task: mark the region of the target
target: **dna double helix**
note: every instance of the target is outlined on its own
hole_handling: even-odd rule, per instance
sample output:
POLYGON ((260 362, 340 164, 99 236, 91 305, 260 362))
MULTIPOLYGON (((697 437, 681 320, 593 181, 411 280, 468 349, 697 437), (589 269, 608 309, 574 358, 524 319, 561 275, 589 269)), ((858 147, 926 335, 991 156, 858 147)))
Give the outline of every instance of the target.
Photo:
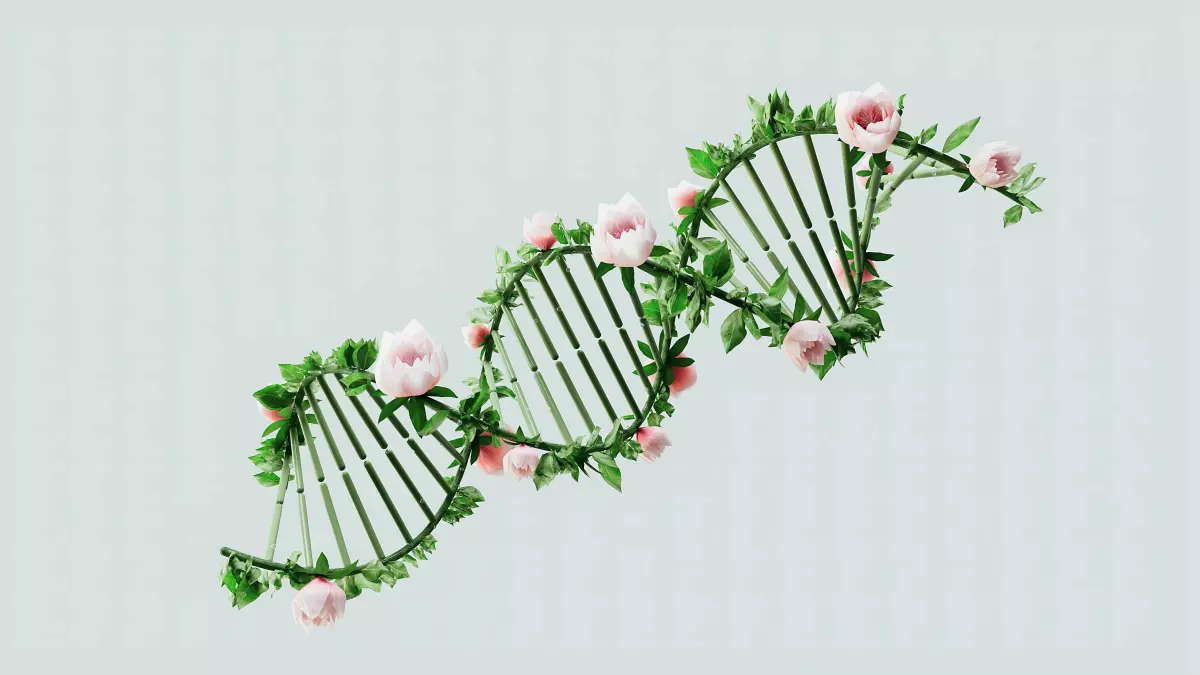
MULTIPOLYGON (((1006 227, 1041 209, 1026 196, 1044 181, 1029 163, 1018 169, 1019 152, 1003 143, 986 145, 973 157, 951 154, 972 134, 980 118, 960 124, 934 149, 937 124, 911 133, 899 128, 904 102, 874 90, 795 109, 785 93, 771 92, 763 103, 749 98, 753 126, 747 138, 687 149, 691 169, 706 185, 681 184, 670 192, 679 222, 634 265, 614 266, 596 225, 580 220, 571 225, 539 213, 554 239, 496 253, 497 283, 478 296, 482 304, 468 314, 479 350, 479 374, 466 380, 462 396, 440 384, 410 397, 383 392, 373 370, 381 347, 372 339, 347 340, 329 354, 311 353, 299 363, 279 366, 283 380, 254 394, 271 419, 253 456, 258 483, 275 489, 267 545, 261 556, 225 547, 221 581, 238 609, 288 583, 299 590, 318 579, 335 584, 350 598, 404 578, 437 547, 433 532, 440 523, 458 523, 484 501, 480 491, 462 482, 471 464, 498 471, 495 458, 519 447, 528 460, 523 472, 539 490, 563 474, 576 480, 595 476, 621 490, 621 463, 652 455, 645 441, 675 411, 674 393, 694 380, 694 364, 684 351, 693 332, 711 324, 714 309, 726 312, 718 327, 726 352, 750 339, 776 347, 822 380, 838 363, 878 340, 884 329, 879 309, 889 285, 879 270, 891 256, 871 249, 872 238, 899 189, 915 179, 943 177, 961 180, 960 193, 977 184, 1011 201, 1002 218, 1006 227), (296 551, 284 560, 276 556, 285 509, 295 503, 299 537, 296 551), (872 131, 895 122, 880 148, 872 131), (865 96, 870 105, 845 111, 865 96)), ((640 208, 629 196, 615 208, 640 208)))

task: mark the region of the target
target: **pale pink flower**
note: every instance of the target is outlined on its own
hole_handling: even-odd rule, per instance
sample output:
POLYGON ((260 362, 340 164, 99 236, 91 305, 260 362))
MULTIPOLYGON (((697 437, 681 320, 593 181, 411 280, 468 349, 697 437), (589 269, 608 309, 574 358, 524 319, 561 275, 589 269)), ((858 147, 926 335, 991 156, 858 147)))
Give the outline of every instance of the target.
MULTIPOLYGON (((829 255, 829 259, 830 265, 839 284, 845 290, 849 290, 845 276, 845 272, 841 264, 841 260, 837 250, 832 250, 829 255)), ((863 272, 862 281, 865 282, 878 278, 870 271, 873 269, 878 272, 878 262, 869 260, 869 265, 863 272)), ((854 265, 852 259, 850 264, 854 265)), ((857 274, 854 270, 852 273, 857 274)))
POLYGON ((648 462, 652 462, 660 458, 667 447, 671 446, 671 442, 666 433, 661 427, 640 427, 636 433, 635 439, 642 448, 641 457, 648 462))
POLYGON ((316 577, 297 592, 292 602, 293 619, 309 633, 313 628, 330 627, 343 617, 345 609, 346 594, 338 585, 322 577, 316 577))
POLYGON ((483 432, 479 436, 479 453, 475 465, 487 475, 496 475, 503 472, 505 458, 512 448, 502 438, 500 447, 492 445, 492 435, 483 432))
POLYGON ((479 348, 490 334, 490 328, 487 324, 479 323, 472 323, 462 328, 462 332, 466 345, 472 349, 479 348))
POLYGON ((673 215, 680 215, 680 209, 687 207, 694 207, 695 197, 703 188, 681 180, 677 187, 667 189, 667 196, 673 215))
POLYGON ((553 247, 557 241, 550 227, 557 221, 557 215, 540 210, 531 217, 524 220, 523 230, 524 238, 540 250, 547 250, 553 247))
MULTIPOLYGON (((869 174, 864 176, 856 176, 861 187, 867 188, 870 178, 869 174)), ((884 175, 891 175, 894 171, 893 163, 889 162, 886 166, 882 173, 884 175)), ((859 167, 857 171, 861 171, 865 170, 870 171, 872 167, 868 164, 859 167)))
POLYGON ((829 329, 824 325, 816 321, 805 320, 797 322, 791 326, 786 335, 782 346, 785 353, 801 370, 807 370, 809 364, 819 365, 824 363, 825 355, 828 350, 834 346, 835 341, 829 329))
POLYGON ((526 445, 522 444, 514 447, 504 455, 503 462, 504 470, 510 475, 520 479, 531 477, 535 472, 541 457, 541 451, 526 445))
MULTIPOLYGON (((695 364, 693 363, 687 366, 670 366, 673 376, 672 382, 669 386, 670 395, 677 397, 684 391, 692 387, 697 382, 697 370, 695 364)), ((678 358, 686 358, 686 354, 680 353, 678 358)), ((656 378, 652 374, 649 379, 652 381, 656 378)))
POLYGON ((1018 176, 1017 166, 1022 157, 1022 150, 1003 141, 985 143, 970 160, 968 167, 971 174, 979 184, 988 187, 1001 187, 1010 183, 1018 176))
POLYGON ((424 394, 436 385, 448 368, 448 361, 443 347, 434 343, 428 333, 417 321, 413 320, 399 333, 384 332, 379 344, 378 358, 372 368, 376 384, 381 391, 393 397, 408 397, 424 394))
POLYGON ((901 127, 901 117, 891 96, 881 84, 876 83, 864 92, 844 92, 838 96, 835 107, 835 122, 840 139, 848 145, 872 154, 884 153, 895 139, 901 127))
POLYGON ((656 240, 656 233, 641 205, 627 192, 616 205, 601 204, 596 224, 591 241, 592 254, 596 260, 619 267, 637 267, 646 261, 650 255, 656 240))
POLYGON ((269 421, 274 422, 285 418, 280 414, 278 410, 274 410, 264 407, 260 407, 261 414, 269 421))

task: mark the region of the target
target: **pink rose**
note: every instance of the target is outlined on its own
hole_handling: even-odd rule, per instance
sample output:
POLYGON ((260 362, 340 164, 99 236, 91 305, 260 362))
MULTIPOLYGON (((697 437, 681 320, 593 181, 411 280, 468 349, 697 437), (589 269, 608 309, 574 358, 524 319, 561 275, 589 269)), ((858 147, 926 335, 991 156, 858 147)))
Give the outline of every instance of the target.
POLYGON ((510 475, 520 479, 531 477, 534 473, 540 460, 542 453, 538 450, 523 444, 513 448, 504 455, 503 464, 505 471, 510 475))
POLYGON ((316 577, 301 589, 292 600, 292 611, 294 620, 309 632, 314 628, 332 626, 344 615, 346 599, 346 594, 339 586, 322 577, 316 577))
POLYGON ((819 365, 824 363, 825 355, 828 350, 835 345, 835 341, 829 329, 824 325, 816 321, 805 320, 793 324, 786 334, 782 347, 785 353, 801 370, 807 370, 809 364, 819 365))
POLYGON ((279 414, 278 410, 274 410, 264 407, 260 407, 261 414, 269 421, 273 422, 285 419, 279 414))
POLYGON ((1001 187, 1013 181, 1019 174, 1016 168, 1022 157, 1022 150, 1004 141, 985 143, 971 159, 968 167, 971 174, 979 184, 988 187, 1001 187))
MULTIPOLYGON (((868 187, 870 176, 866 175, 867 176, 856 176, 860 185, 864 189, 868 187)), ((893 163, 889 162, 883 171, 883 175, 889 175, 893 173, 894 169, 893 163)), ((859 166, 858 172, 865 170, 870 171, 871 167, 868 165, 859 166)))
POLYGON ((523 229, 524 238, 540 250, 547 250, 553 247, 557 241, 550 227, 557 221, 557 215, 543 211, 539 211, 530 218, 525 219, 523 229))
POLYGON ((642 448, 641 457, 648 462, 652 462, 660 458, 667 447, 672 445, 666 433, 661 427, 640 427, 636 433, 635 439, 642 448))
MULTIPOLYGON (((830 252, 829 257, 830 265, 839 284, 844 290, 848 290, 844 269, 842 268, 840 256, 836 250, 830 252)), ((862 281, 865 282, 878 278, 870 271, 873 269, 878 272, 878 262, 872 261, 868 261, 870 265, 863 271, 862 281)))
POLYGON ((677 187, 667 189, 667 195, 671 210, 674 215, 681 215, 680 210, 685 207, 694 207, 695 198, 703 188, 689 183, 685 181, 681 181, 677 187))
POLYGON ((511 448, 502 438, 500 447, 492 445, 492 436, 482 432, 479 436, 479 453, 475 465, 487 475, 496 475, 502 473, 504 469, 504 461, 511 448))
POLYGON ((594 258, 598 261, 621 267, 637 267, 648 259, 655 243, 656 233, 640 204, 627 192, 616 205, 601 204, 596 224, 591 241, 591 247, 594 258))
POLYGON ((479 348, 490 334, 490 328, 487 324, 479 323, 472 323, 462 328, 462 332, 466 345, 472 349, 479 348))
POLYGON ((435 386, 448 368, 448 361, 443 347, 434 343, 427 332, 417 321, 413 320, 399 333, 385 332, 380 340, 378 357, 372 368, 376 384, 381 391, 393 397, 408 397, 424 394, 435 386))
MULTIPOLYGON (((684 391, 692 387, 697 382, 697 370, 695 364, 693 363, 687 366, 670 366, 673 376, 672 382, 669 386, 670 395, 677 397, 684 391)), ((680 353, 678 358, 686 358, 686 354, 680 353)), ((651 375, 649 379, 653 381, 655 375, 651 375)))
POLYGON ((877 82, 864 92, 845 92, 839 95, 835 107, 835 121, 839 138, 848 145, 872 154, 884 153, 894 140, 901 127, 901 117, 890 94, 877 82))

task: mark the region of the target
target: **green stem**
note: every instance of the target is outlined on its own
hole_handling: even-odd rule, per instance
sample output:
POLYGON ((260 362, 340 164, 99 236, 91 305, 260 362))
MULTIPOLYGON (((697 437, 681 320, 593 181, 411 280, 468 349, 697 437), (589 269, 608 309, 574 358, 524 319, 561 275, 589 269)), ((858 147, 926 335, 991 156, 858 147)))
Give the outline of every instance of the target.
POLYGON ((864 257, 855 259, 858 270, 855 286, 854 302, 857 305, 864 275, 869 262, 865 257, 866 253, 865 246, 871 235, 882 173, 880 165, 884 160, 881 154, 873 164, 872 172, 869 180, 868 195, 863 224, 864 228, 864 257))
MULTIPOLYGON (((862 243, 862 236, 856 210, 854 180, 854 168, 851 162, 850 147, 846 143, 840 142, 843 161, 843 171, 846 195, 849 211, 851 230, 851 237, 854 253, 855 266, 861 267, 863 258, 862 243)), ((852 274, 846 279, 852 297, 850 304, 856 307, 859 290, 855 282, 856 275, 852 274)))
MULTIPOLYGON (((828 192, 819 160, 811 136, 805 135, 804 140, 807 153, 830 230, 839 258, 847 284, 852 277, 851 271, 840 229, 837 224, 831 200, 828 192)), ((839 284, 833 284, 840 296, 841 292, 839 284)), ((848 306, 845 311, 849 312, 848 306)))

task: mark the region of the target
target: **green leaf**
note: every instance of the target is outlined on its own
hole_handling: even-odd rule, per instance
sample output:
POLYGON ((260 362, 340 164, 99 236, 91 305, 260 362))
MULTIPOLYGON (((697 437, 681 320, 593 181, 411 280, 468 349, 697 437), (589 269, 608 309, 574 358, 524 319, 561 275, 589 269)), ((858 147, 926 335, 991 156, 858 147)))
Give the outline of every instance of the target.
POLYGON ((723 241, 712 252, 705 255, 703 264, 704 274, 714 279, 719 279, 725 275, 732 267, 732 255, 728 245, 723 241))
POLYGON ((975 129, 981 118, 977 117, 960 125, 954 129, 944 143, 942 150, 943 153, 948 153, 962 145, 968 139, 975 129))
POLYGON ((289 423, 289 419, 281 419, 271 423, 267 426, 262 434, 263 437, 267 436, 275 432, 289 423))
POLYGON ((715 178, 720 169, 708 153, 703 150, 692 148, 686 148, 690 166, 694 173, 702 178, 711 179, 715 178))
POLYGON ((959 189, 958 192, 964 192, 967 190, 975 183, 975 179, 973 175, 968 175, 959 189))
POLYGON ((829 328, 840 329, 851 336, 860 340, 872 340, 878 336, 878 332, 869 320, 861 315, 852 313, 844 316, 829 328))
POLYGON ((788 270, 785 269, 772 285, 769 291, 769 296, 781 300, 784 296, 788 288, 789 276, 788 270))
POLYGON ((418 434, 421 436, 429 435, 435 431, 449 415, 449 411, 443 410, 435 413, 422 427, 418 428, 418 434))
POLYGON ((254 475, 254 477, 260 485, 269 487, 276 486, 280 483, 280 477, 278 474, 271 472, 261 472, 254 475))
POLYGON ((720 330, 723 345, 726 353, 728 353, 742 342, 746 336, 747 330, 745 323, 745 319, 742 314, 745 310, 738 309, 728 315, 722 323, 720 330))
POLYGON ((323 552, 319 556, 314 569, 320 574, 325 574, 329 572, 330 568, 327 557, 323 552))
POLYGON ((1023 207, 1019 203, 1007 209, 1004 213, 1004 227, 1020 222, 1023 215, 1023 207))
POLYGON ((673 358, 679 356, 683 351, 687 345, 690 339, 690 335, 685 335, 677 340, 670 348, 668 355, 673 358))
POLYGON ((536 491, 547 485, 557 476, 560 471, 560 466, 559 461, 553 452, 546 452, 541 457, 534 473, 533 478, 536 491))
POLYGON ((271 410, 277 410, 289 407, 292 405, 295 396, 282 385, 277 384, 273 384, 256 391, 253 395, 256 400, 264 407, 271 410))
POLYGON ((637 343, 639 350, 644 355, 648 358, 654 359, 654 354, 652 348, 646 343, 639 340, 637 343))
POLYGON ((558 242, 562 244, 568 244, 569 242, 567 234, 561 220, 557 220, 551 224, 551 230, 553 235, 558 242))
MULTIPOLYGON (((611 486, 619 492, 622 492, 622 477, 620 468, 609 458, 610 463, 597 463, 598 470, 602 478, 611 486)), ((592 458, 607 457, 606 455, 593 454, 592 458)))
POLYGON ((622 267, 620 272, 623 284, 628 292, 632 294, 635 292, 635 283, 634 268, 630 267, 622 267))
POLYGON ((825 101, 816 112, 815 119, 816 123, 821 126, 834 126, 835 122, 834 115, 834 104, 832 98, 825 101))
POLYGON ((642 303, 643 314, 650 325, 661 325, 660 310, 658 300, 649 300, 642 303))
POLYGON ((895 256, 893 254, 877 252, 868 252, 865 256, 867 260, 872 261, 885 261, 890 259, 895 256))
POLYGON ((432 388, 425 394, 434 397, 442 397, 457 398, 457 395, 453 391, 446 387, 438 385, 432 388))
POLYGON ((922 130, 918 138, 919 143, 923 144, 931 140, 937 135, 938 126, 936 123, 932 126, 922 130))
POLYGON ((416 431, 424 428, 427 422, 427 410, 425 404, 417 398, 413 397, 406 400, 406 407, 408 411, 411 423, 416 431))
POLYGON ((615 266, 609 263, 599 263, 596 267, 594 275, 596 279, 600 279, 606 274, 615 268, 615 266))
POLYGON ((286 364, 278 364, 279 370, 281 375, 286 382, 302 382, 306 377, 308 370, 305 366, 286 364))
POLYGON ((396 411, 405 406, 407 399, 405 398, 395 398, 385 404, 381 409, 377 420, 381 422, 393 415, 396 411))

